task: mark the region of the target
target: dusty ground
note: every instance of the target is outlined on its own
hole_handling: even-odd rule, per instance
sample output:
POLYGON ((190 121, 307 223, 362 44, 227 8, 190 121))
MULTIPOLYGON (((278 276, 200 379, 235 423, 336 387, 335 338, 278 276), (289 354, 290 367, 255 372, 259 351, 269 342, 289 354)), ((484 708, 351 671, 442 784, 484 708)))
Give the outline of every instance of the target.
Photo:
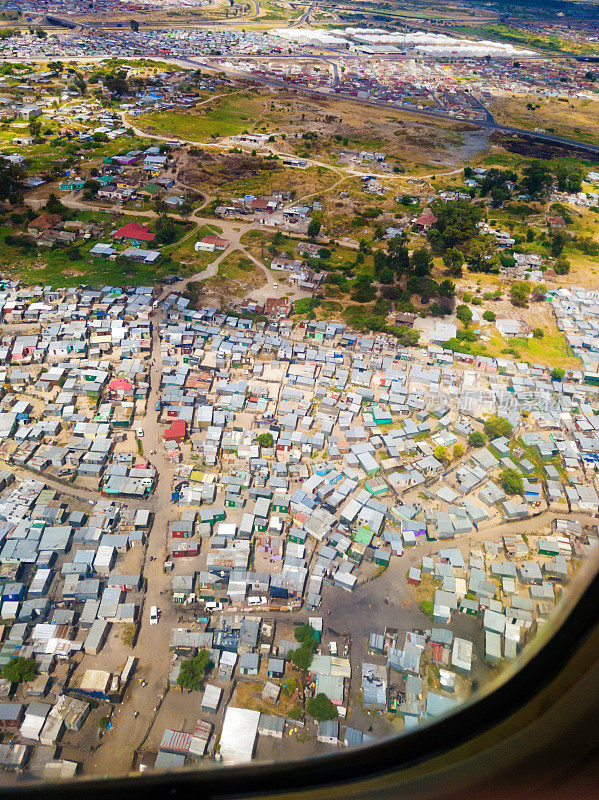
POLYGON ((599 114, 599 100, 575 98, 550 98, 533 95, 519 95, 515 96, 511 93, 495 94, 489 108, 497 122, 531 129, 539 128, 558 135, 590 142, 599 142, 599 135, 596 122, 599 114), (532 109, 526 107, 532 105, 532 109))

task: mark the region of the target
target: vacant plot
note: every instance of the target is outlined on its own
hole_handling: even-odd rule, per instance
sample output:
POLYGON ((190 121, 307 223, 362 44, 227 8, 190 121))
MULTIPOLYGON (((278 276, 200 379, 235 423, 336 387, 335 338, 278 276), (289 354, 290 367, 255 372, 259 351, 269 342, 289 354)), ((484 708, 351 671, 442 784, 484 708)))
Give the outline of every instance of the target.
POLYGON ((205 103, 184 113, 171 111, 146 114, 139 118, 138 125, 149 133, 199 142, 209 137, 217 138, 239 134, 246 130, 252 130, 263 109, 263 99, 257 94, 244 92, 242 93, 232 93, 223 97, 216 97, 209 103, 205 103))
POLYGON ((202 290, 212 292, 218 295, 223 302, 229 302, 233 297, 244 298, 251 290, 262 287, 267 283, 267 279, 262 269, 255 264, 239 250, 235 250, 227 255, 219 264, 217 274, 213 277, 202 281, 202 290))
POLYGON ((557 331, 546 334, 541 338, 524 338, 514 337, 506 341, 500 336, 493 336, 485 345, 488 354, 494 357, 502 357, 503 351, 507 348, 513 349, 512 355, 522 361, 535 364, 540 364, 552 367, 571 368, 578 369, 581 365, 580 360, 575 357, 561 332, 557 331))
POLYGON ((340 179, 339 175, 323 167, 313 167, 306 169, 283 168, 280 159, 258 156, 245 153, 219 153, 203 148, 189 157, 179 175, 179 179, 183 184, 201 188, 203 192, 221 197, 240 197, 246 194, 267 195, 277 191, 286 191, 299 198, 325 191, 340 179))
POLYGON ((384 108, 368 107, 336 97, 309 96, 293 90, 278 89, 275 93, 267 88, 253 90, 235 89, 223 97, 217 97, 186 112, 151 112, 136 119, 136 124, 147 133, 183 139, 190 142, 199 142, 244 132, 267 133, 274 136, 277 150, 336 164, 340 151, 345 147, 356 149, 376 149, 385 152, 399 170, 411 174, 426 174, 436 165, 445 166, 470 163, 475 155, 486 149, 489 134, 465 123, 424 118, 409 112, 384 108))
POLYGON ((550 133, 590 143, 599 143, 599 133, 596 122, 599 117, 599 100, 574 98, 541 98, 535 95, 514 95, 494 95, 490 108, 498 122, 530 129, 540 128, 550 133))
POLYGON ((294 716, 302 710, 296 701, 293 701, 282 692, 277 705, 271 701, 262 699, 261 695, 264 687, 264 683, 257 681, 239 681, 236 687, 231 700, 230 705, 232 705, 259 711, 265 714, 288 717, 294 716))

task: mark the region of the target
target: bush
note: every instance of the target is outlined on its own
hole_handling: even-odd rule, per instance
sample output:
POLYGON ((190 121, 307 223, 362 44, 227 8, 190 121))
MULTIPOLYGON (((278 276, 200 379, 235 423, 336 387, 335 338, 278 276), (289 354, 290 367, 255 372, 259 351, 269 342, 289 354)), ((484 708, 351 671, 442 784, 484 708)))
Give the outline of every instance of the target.
POLYGON ((203 679, 206 672, 214 666, 207 649, 201 649, 195 657, 186 660, 182 662, 181 669, 177 681, 177 685, 185 689, 197 691, 201 688, 203 679))
POLYGON ((472 319, 473 313, 467 305, 459 305, 456 310, 456 316, 466 327, 472 319))
POLYGON ((496 313, 490 310, 485 310, 483 314, 483 318, 487 321, 492 322, 496 320, 496 313))
POLYGON ((290 653, 290 658, 293 664, 300 669, 305 670, 309 669, 313 659, 313 652, 312 648, 303 643, 302 646, 290 653))
POLYGON ((492 416, 487 418, 484 424, 484 433, 491 439, 502 437, 510 438, 513 432, 513 428, 509 421, 503 417, 499 416, 492 416))
POLYGON ((331 720, 337 718, 337 712, 335 706, 324 693, 319 693, 314 697, 309 699, 306 705, 306 709, 309 715, 320 722, 320 721, 331 720))
POLYGON ((289 698, 293 696, 298 687, 298 681, 292 676, 287 679, 287 680, 283 687, 283 694, 289 698))
POLYGON ((295 628, 294 635, 296 641, 316 647, 317 643, 317 638, 316 633, 312 626, 308 624, 304 624, 295 628))
POLYGON ((500 476, 500 484, 505 492, 510 495, 523 494, 524 488, 522 475, 517 470, 508 468, 508 469, 503 470, 500 476))
POLYGON ((27 682, 33 681, 37 674, 37 670, 34 658, 15 657, 9 660, 2 668, 1 674, 3 678, 11 682, 19 684, 27 682))
POLYGON ((510 298, 513 305, 520 307, 526 306, 531 292, 531 288, 529 284, 523 281, 520 281, 513 284, 510 288, 510 298))

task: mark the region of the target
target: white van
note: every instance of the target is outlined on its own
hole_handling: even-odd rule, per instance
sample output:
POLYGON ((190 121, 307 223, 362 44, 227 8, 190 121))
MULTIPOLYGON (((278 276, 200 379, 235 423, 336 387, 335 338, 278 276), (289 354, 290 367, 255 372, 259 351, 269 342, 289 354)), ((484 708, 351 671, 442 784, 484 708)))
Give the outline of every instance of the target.
POLYGON ((157 606, 151 606, 150 611, 150 625, 156 625, 158 624, 159 616, 159 610, 157 606))
POLYGON ((254 596, 248 598, 248 605, 252 606, 259 605, 261 604, 261 600, 260 597, 254 596))
POLYGON ((207 602, 205 605, 205 609, 208 611, 219 611, 223 610, 223 604, 219 602, 207 602))

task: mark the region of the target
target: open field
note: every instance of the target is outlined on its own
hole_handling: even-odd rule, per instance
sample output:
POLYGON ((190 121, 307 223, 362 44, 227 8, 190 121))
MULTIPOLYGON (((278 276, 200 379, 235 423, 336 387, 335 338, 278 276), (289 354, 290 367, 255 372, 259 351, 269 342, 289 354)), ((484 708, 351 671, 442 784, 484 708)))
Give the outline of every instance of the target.
POLYGON ((150 134, 198 142, 239 134, 243 132, 266 133, 274 136, 274 147, 278 150, 335 164, 342 149, 384 149, 391 164, 406 173, 424 174, 439 166, 469 163, 473 156, 487 147, 488 134, 467 124, 450 121, 423 119, 409 112, 380 108, 365 108, 350 101, 335 98, 307 97, 294 91, 261 89, 249 91, 234 90, 224 96, 185 112, 151 112, 138 117, 135 122, 136 126, 150 134))
MULTIPOLYGON (((54 287, 74 286, 86 283, 93 285, 109 284, 116 285, 143 285, 156 282, 179 267, 178 258, 184 262, 183 271, 190 274, 204 268, 217 256, 213 253, 194 253, 193 246, 199 237, 220 231, 217 226, 206 226, 198 231, 194 224, 176 225, 176 237, 174 242, 161 248, 162 256, 157 264, 151 265, 130 261, 125 264, 90 255, 89 251, 97 241, 93 240, 78 240, 72 246, 46 247, 6 244, 5 239, 18 233, 15 228, 5 224, 0 226, 0 245, 2 249, 2 267, 8 275, 18 277, 26 284, 44 283, 54 287), (188 259, 189 266, 184 268, 188 259)), ((104 227, 104 236, 100 237, 100 241, 110 241, 110 231, 130 222, 148 222, 153 226, 156 220, 144 220, 137 216, 122 215, 117 222, 111 214, 95 211, 79 211, 72 213, 72 218, 83 222, 93 220, 104 227)))
POLYGON ((234 250, 226 256, 218 265, 218 270, 216 275, 201 282, 202 290, 214 291, 222 296, 223 300, 230 299, 234 296, 243 298, 250 290, 259 288, 268 282, 263 271, 239 250, 234 250))
POLYGON ((503 352, 507 347, 512 348, 517 352, 518 356, 511 354, 519 360, 532 364, 540 364, 552 367, 581 369, 581 362, 573 354, 566 342, 565 337, 558 331, 547 333, 541 338, 523 338, 515 337, 505 340, 501 336, 491 337, 489 341, 484 343, 489 355, 496 357, 504 357, 503 352))
POLYGON ((550 133, 595 144, 599 143, 599 132, 597 124, 599 117, 599 99, 575 98, 563 99, 540 97, 533 95, 519 95, 506 94, 495 95, 489 107, 497 122, 529 129, 541 128, 550 133), (528 104, 533 108, 527 108, 528 104))
POLYGON ((190 141, 202 141, 210 137, 216 138, 235 135, 254 128, 264 108, 264 101, 259 95, 249 92, 241 94, 238 93, 216 98, 211 102, 185 112, 154 112, 143 115, 137 123, 150 134, 162 134, 190 141))

